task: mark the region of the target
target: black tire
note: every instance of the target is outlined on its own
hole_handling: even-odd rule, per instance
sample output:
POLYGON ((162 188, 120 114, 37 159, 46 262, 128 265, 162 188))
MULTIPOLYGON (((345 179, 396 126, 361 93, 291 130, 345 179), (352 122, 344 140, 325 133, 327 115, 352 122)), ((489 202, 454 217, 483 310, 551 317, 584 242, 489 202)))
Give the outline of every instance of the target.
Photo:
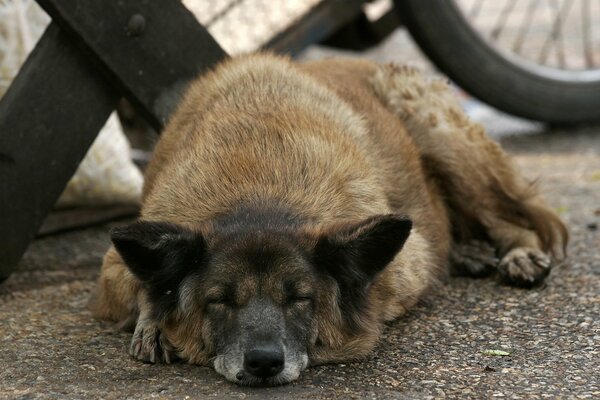
POLYGON ((558 124, 574 124, 600 121, 600 78, 577 82, 573 79, 567 79, 563 76, 556 76, 549 70, 530 68, 504 56, 486 43, 464 18, 453 0, 395 0, 396 8, 402 20, 419 46, 438 68, 469 93, 487 103, 508 113, 530 119, 558 124))

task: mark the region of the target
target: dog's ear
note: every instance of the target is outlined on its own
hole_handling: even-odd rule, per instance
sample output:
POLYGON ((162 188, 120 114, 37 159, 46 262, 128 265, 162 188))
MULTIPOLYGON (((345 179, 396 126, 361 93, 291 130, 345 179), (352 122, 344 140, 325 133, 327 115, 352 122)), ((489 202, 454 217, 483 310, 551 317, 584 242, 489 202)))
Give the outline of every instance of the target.
POLYGON ((182 266, 181 263, 196 263, 203 257, 205 250, 205 242, 201 234, 193 232, 179 225, 163 222, 140 221, 123 227, 115 228, 111 231, 111 239, 116 249, 134 275, 146 283, 164 278, 164 275, 172 275, 179 266, 190 268, 192 265, 182 266))
POLYGON ((162 222, 140 221, 127 226, 116 228, 111 231, 111 239, 116 249, 130 270, 144 285, 148 291, 149 298, 154 305, 154 311, 158 318, 166 315, 176 307, 180 285, 184 278, 190 274, 199 271, 205 258, 206 243, 202 235, 175 224, 162 222))
POLYGON ((343 301, 357 302, 364 298, 366 289, 373 280, 394 258, 402 248, 410 233, 413 224, 410 219, 395 214, 375 216, 357 223, 345 224, 333 228, 322 234, 318 240, 314 251, 315 257, 315 262, 320 270, 325 270, 336 279, 340 287, 341 295, 349 297, 343 301))

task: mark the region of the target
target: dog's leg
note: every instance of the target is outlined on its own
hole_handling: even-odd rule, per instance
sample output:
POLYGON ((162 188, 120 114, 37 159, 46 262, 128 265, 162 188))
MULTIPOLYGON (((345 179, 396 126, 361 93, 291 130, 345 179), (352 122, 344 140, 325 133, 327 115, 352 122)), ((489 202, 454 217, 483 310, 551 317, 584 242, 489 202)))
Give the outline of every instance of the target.
MULTIPOLYGON (((389 65, 380 68, 372 79, 373 86, 380 99, 401 118, 419 150, 426 173, 436 183, 443 195, 450 213, 454 236, 458 246, 463 246, 473 240, 488 239, 497 250, 500 258, 497 268, 501 276, 509 283, 522 286, 531 286, 543 280, 549 271, 552 255, 556 259, 563 257, 568 234, 565 227, 556 214, 542 200, 535 187, 517 173, 508 157, 497 144, 489 139, 481 126, 470 121, 464 113, 448 85, 439 79, 430 79, 414 68, 389 65)), ((486 270, 472 265, 465 270, 474 274, 486 270)), ((462 248, 455 246, 454 254, 461 254, 462 248)))
POLYGON ((466 243, 455 243, 452 248, 450 254, 450 265, 452 274, 460 276, 483 277, 487 276, 495 271, 499 261, 496 255, 496 250, 489 242, 473 240, 466 243))
POLYGON ((99 282, 99 292, 92 309, 96 318, 119 322, 121 328, 134 331, 129 351, 132 356, 142 361, 154 363, 158 361, 169 363, 176 358, 175 351, 163 335, 151 316, 151 308, 138 281, 129 270, 115 249, 111 247, 105 255, 99 282))
POLYGON ((175 350, 166 338, 160 329, 157 322, 153 319, 151 306, 147 299, 144 290, 138 291, 138 299, 139 315, 133 336, 131 342, 129 351, 131 356, 141 361, 152 363, 163 362, 169 365, 175 358, 175 350))

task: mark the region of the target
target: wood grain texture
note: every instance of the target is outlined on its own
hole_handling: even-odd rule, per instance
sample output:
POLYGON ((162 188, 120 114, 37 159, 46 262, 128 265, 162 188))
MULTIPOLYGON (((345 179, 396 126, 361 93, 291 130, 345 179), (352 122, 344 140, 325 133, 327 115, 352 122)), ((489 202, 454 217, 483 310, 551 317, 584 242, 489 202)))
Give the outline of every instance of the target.
POLYGON ((115 106, 118 95, 97 73, 95 68, 55 24, 51 24, 29 57, 0 103, 0 209, 0 278, 9 276, 47 214, 52 207, 89 147, 115 106))
POLYGON ((144 118, 158 131, 163 127, 189 81, 227 56, 208 32, 201 26, 190 12, 177 0, 96 1, 92 0, 38 0, 39 4, 51 15, 53 19, 93 61, 116 89, 128 98, 144 118))
POLYGON ((145 119, 158 131, 163 127, 189 81, 227 56, 210 35, 181 3, 175 0, 146 0, 103 2, 88 0, 37 0, 54 21, 28 59, 0 104, 0 238, 0 280, 7 277, 15 268, 20 258, 111 112, 119 97, 126 96, 145 119))

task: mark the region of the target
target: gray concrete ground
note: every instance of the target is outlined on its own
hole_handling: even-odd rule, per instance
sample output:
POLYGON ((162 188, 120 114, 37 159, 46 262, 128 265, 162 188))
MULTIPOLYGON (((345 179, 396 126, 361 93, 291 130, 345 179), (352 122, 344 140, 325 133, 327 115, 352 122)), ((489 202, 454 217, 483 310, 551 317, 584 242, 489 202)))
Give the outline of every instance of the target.
MULTIPOLYGON (((568 261, 553 270, 544 286, 530 291, 501 286, 494 278, 479 280, 453 278, 403 318, 389 325, 371 358, 363 362, 313 368, 305 372, 297 382, 286 386, 266 389, 242 388, 226 382, 209 368, 178 364, 167 366, 141 364, 127 356, 129 334, 118 332, 112 324, 94 320, 86 306, 94 289, 102 255, 108 246, 108 230, 112 224, 39 239, 28 250, 17 272, 0 287, 0 398, 257 398, 439 398, 444 397, 479 398, 600 398, 600 181, 600 128, 581 128, 569 131, 555 131, 497 114, 467 103, 509 151, 527 176, 537 178, 548 200, 566 220, 572 237, 568 261), (504 350, 509 356, 486 355, 487 350, 504 350)), ((392 54, 397 58, 412 58, 410 51, 399 45, 403 39, 397 38, 367 55, 382 60, 392 54)), ((312 49, 312 56, 318 56, 324 50, 312 49)))

